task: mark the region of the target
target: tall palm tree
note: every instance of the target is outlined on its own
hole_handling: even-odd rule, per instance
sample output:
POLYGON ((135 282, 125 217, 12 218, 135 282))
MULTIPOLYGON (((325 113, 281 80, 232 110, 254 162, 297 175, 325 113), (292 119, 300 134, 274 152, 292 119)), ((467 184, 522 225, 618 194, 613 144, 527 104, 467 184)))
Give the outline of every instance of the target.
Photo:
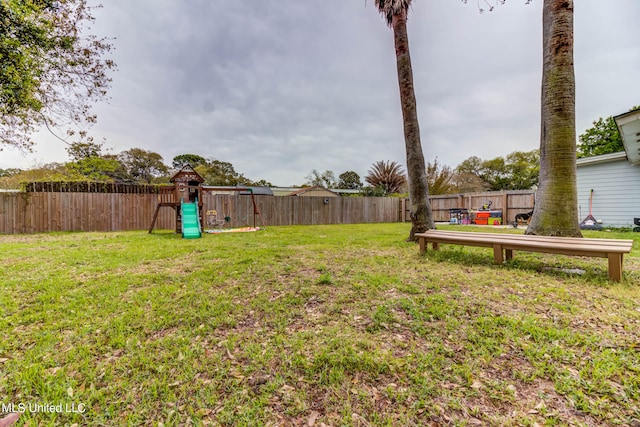
POLYGON ((408 177, 412 226, 408 240, 416 241, 415 234, 435 227, 434 221, 429 202, 425 163, 421 143, 415 96, 406 22, 411 0, 375 0, 375 4, 379 11, 385 18, 389 26, 393 29, 399 87, 402 113, 403 117, 408 177))
POLYGON ((396 162, 384 161, 377 161, 368 172, 368 174, 365 178, 366 182, 374 187, 384 188, 385 194, 400 193, 406 182, 403 168, 396 162))
POLYGON ((573 0, 544 0, 543 9, 543 66, 541 110, 540 173, 534 213, 526 234, 582 237, 579 226, 577 200, 576 167, 575 94, 575 81, 573 59, 573 0))

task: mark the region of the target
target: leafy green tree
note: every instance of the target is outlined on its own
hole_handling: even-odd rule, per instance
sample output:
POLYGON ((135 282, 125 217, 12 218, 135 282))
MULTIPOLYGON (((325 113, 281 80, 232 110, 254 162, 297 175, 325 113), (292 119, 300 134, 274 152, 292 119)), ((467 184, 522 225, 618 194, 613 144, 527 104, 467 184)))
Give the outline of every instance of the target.
MULTIPOLYGON (((37 0, 0 0, 0 148, 6 145, 28 150, 33 144, 30 135, 44 124, 50 131, 57 126, 80 126, 94 123, 97 117, 90 112, 90 104, 105 97, 111 82, 107 72, 115 68, 114 61, 102 58, 112 47, 108 40, 85 34, 88 24, 94 20, 86 0, 67 0, 59 1, 37 0)), ((66 134, 73 135, 76 131, 68 130, 66 134)))
POLYGON ((322 180, 324 183, 325 188, 336 188, 337 186, 337 181, 333 172, 334 171, 326 170, 322 175, 322 180))
POLYGON ((243 185, 251 185, 252 181, 248 179, 241 174, 237 173, 231 163, 213 159, 208 159, 205 165, 200 165, 194 168, 205 180, 206 185, 230 186, 243 185))
POLYGON ((172 161, 172 168, 179 169, 188 164, 194 168, 197 166, 204 165, 208 162, 204 157, 194 154, 180 154, 182 155, 175 156, 172 161))
POLYGON ((579 137, 580 144, 578 144, 577 154, 578 158, 588 157, 616 152, 620 151, 624 151, 623 143, 612 115, 605 119, 601 118, 593 122, 593 127, 589 128, 582 134, 579 137))
POLYGON ((473 156, 468 158, 462 162, 456 167, 455 171, 458 173, 467 173, 479 176, 481 175, 483 168, 482 163, 483 165, 483 160, 477 156, 473 156))
POLYGON ((306 180, 305 185, 312 186, 317 186, 327 188, 337 188, 337 183, 333 171, 327 170, 321 173, 318 170, 314 169, 305 178, 306 180))
MULTIPOLYGON (((613 116, 610 116, 604 119, 602 117, 592 123, 592 127, 586 130, 579 137, 580 144, 578 144, 577 154, 578 158, 581 158, 624 151, 624 145, 613 116)), ((640 110, 640 106, 635 106, 628 111, 640 110)))
POLYGON ((458 192, 515 190, 531 188, 538 183, 539 163, 539 150, 533 150, 529 152, 522 152, 518 151, 511 153, 505 157, 499 157, 489 160, 483 160, 474 155, 458 165, 455 171, 458 192))
POLYGON ((360 195, 362 196, 369 197, 383 197, 388 196, 387 192, 383 186, 378 186, 374 187, 369 185, 365 186, 364 185, 360 191, 360 195))
POLYGON ((22 172, 22 170, 17 168, 13 168, 5 169, 0 168, 0 177, 8 177, 16 175, 22 172))
POLYGON ((416 241, 415 234, 436 228, 429 201, 429 189, 426 174, 426 167, 421 143, 412 68, 409 47, 407 27, 407 17, 412 0, 375 0, 375 5, 393 31, 401 109, 402 113, 405 145, 412 226, 408 240, 416 241))
POLYGON ((70 180, 69 172, 64 164, 58 163, 49 163, 47 164, 39 165, 26 170, 10 169, 10 173, 0 178, 0 188, 15 189, 19 189, 22 183, 38 181, 65 181, 70 180))
POLYGON ((168 167, 163 163, 163 159, 161 155, 155 152, 146 150, 139 148, 132 148, 132 149, 121 152, 117 157, 127 173, 131 177, 134 182, 141 183, 151 183, 156 179, 168 174, 168 167))
POLYGON ((88 158, 97 157, 103 157, 103 143, 96 143, 92 141, 88 141, 86 142, 74 142, 68 145, 66 149, 69 156, 72 161, 77 161, 88 158))
POLYGON ((87 157, 74 162, 70 162, 65 165, 68 172, 68 178, 72 180, 85 179, 93 181, 103 181, 108 182, 119 181, 123 174, 123 168, 120 162, 113 156, 107 157, 87 157))
POLYGON ((504 157, 497 157, 493 159, 483 161, 481 178, 486 182, 487 182, 491 185, 490 190, 493 191, 497 191, 504 190, 508 181, 508 175, 506 163, 504 157))
POLYGON ((104 143, 96 143, 91 140, 80 141, 69 144, 66 150, 72 161, 65 164, 66 172, 66 180, 76 180, 83 179, 95 181, 118 182, 133 182, 132 178, 128 175, 125 169, 117 157, 111 154, 105 153, 104 147, 104 143))
POLYGON ((538 149, 527 152, 516 151, 506 156, 505 162, 509 179, 504 189, 513 190, 521 190, 533 188, 538 182, 540 163, 540 157, 538 149))
POLYGON ((448 165, 439 165, 437 157, 433 163, 427 162, 426 169, 426 173, 431 196, 432 195, 450 194, 456 192, 456 188, 454 180, 455 173, 448 165))
POLYGON ((363 184, 359 175, 354 171, 346 171, 339 175, 339 180, 336 188, 342 189, 359 190, 362 188, 363 184))
POLYGON ((475 192, 486 191, 491 188, 491 184, 490 184, 482 178, 484 168, 482 159, 476 156, 472 156, 460 163, 455 169, 455 178, 457 190, 458 193, 475 192))
POLYGON ((372 166, 364 180, 374 188, 382 188, 385 196, 393 193, 402 193, 407 182, 404 171, 398 163, 394 161, 378 161, 372 165, 372 166))

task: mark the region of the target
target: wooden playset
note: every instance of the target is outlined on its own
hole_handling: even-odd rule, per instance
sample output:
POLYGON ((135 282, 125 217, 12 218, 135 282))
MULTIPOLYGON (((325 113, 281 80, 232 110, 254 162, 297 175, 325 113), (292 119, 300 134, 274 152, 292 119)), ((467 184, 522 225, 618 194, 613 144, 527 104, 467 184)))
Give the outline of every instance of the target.
POLYGON ((189 165, 185 165, 169 180, 173 185, 159 186, 158 201, 148 232, 152 233, 161 207, 169 207, 176 210, 176 233, 182 233, 184 238, 197 238, 202 236, 203 224, 218 226, 229 225, 231 218, 220 213, 216 209, 203 210, 203 193, 207 191, 228 192, 244 192, 249 194, 252 200, 253 208, 253 228, 256 229, 256 216, 262 217, 251 188, 245 187, 203 187, 204 179, 189 165), (212 217, 215 223, 211 222, 212 217))
POLYGON ((202 216, 202 184, 205 180, 189 165, 185 165, 169 180, 173 185, 159 187, 158 201, 148 233, 152 233, 160 208, 165 207, 169 207, 175 209, 176 213, 176 233, 182 233, 184 237, 190 238, 201 237, 201 225, 204 219, 202 216), (189 226, 186 235, 184 228, 185 223, 189 226), (198 230, 193 229, 195 218, 198 230), (186 223, 182 220, 187 219, 186 223), (186 214, 186 218, 182 217, 186 214))

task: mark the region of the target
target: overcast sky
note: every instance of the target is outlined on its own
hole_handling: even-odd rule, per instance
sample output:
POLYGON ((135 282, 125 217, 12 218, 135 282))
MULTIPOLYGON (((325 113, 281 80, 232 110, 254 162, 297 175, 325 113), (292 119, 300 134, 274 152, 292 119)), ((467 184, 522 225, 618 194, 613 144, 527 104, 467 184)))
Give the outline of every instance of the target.
MULTIPOLYGON (((406 164, 392 32, 369 0, 104 0, 92 32, 115 38, 113 58, 118 65, 110 92, 111 100, 95 106, 98 122, 90 133, 114 153, 136 147, 160 153, 168 166, 175 155, 191 153, 232 163, 236 171, 253 180, 265 179, 278 186, 301 185, 312 169, 340 173, 353 169, 363 178, 374 161, 393 160, 406 164)), ((415 0, 409 16, 408 27, 422 141, 426 159, 454 167, 472 155, 488 160, 515 151, 528 151, 539 147, 542 16, 542 0, 509 0, 491 12, 479 13, 476 0, 415 0)), ((581 134, 596 118, 620 114, 640 103, 640 25, 640 0, 579 0, 575 2, 575 52, 577 135, 581 134)), ((39 163, 68 161, 64 143, 42 132, 33 154, 25 155, 10 149, 0 152, 0 168, 33 166, 39 163)))

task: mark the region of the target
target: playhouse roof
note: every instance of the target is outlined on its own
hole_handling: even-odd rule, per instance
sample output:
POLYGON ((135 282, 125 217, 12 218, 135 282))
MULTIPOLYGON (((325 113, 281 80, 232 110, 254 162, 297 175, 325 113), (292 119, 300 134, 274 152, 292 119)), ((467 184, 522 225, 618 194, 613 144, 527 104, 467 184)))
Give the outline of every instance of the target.
POLYGON ((186 164, 177 172, 170 178, 170 182, 181 181, 197 181, 202 184, 205 180, 188 164, 186 164))

